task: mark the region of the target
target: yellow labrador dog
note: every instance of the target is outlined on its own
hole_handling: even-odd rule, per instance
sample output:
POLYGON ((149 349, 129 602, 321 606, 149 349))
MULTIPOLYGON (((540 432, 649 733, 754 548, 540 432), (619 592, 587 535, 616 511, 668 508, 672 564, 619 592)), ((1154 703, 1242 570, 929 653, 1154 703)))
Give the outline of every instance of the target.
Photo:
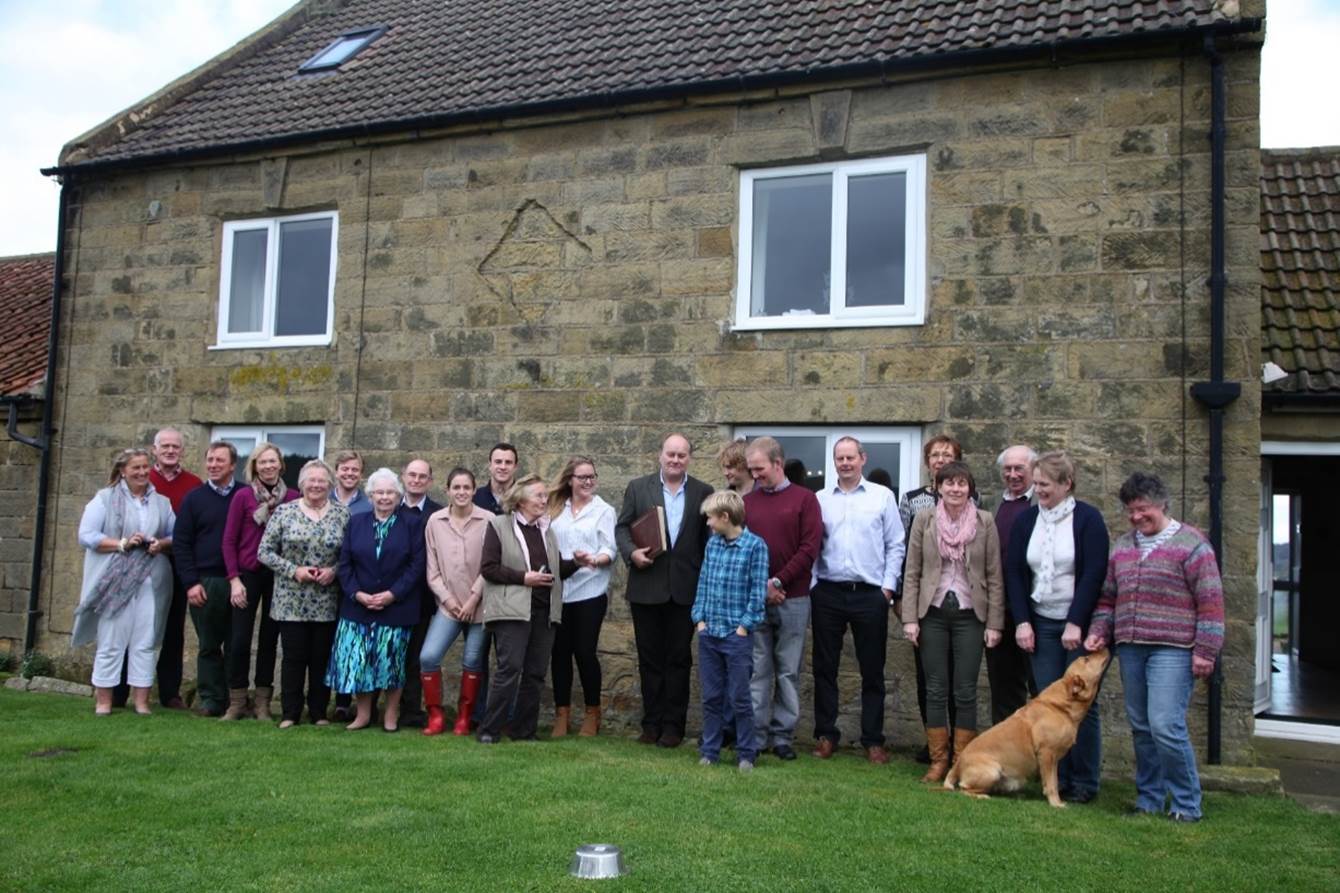
POLYGON ((1004 721, 994 726, 970 742, 945 778, 944 787, 951 790, 956 788, 971 796, 986 798, 991 792, 1006 793, 1017 791, 1035 775, 1040 775, 1047 800, 1053 807, 1066 807, 1058 792, 1058 763, 1074 745, 1079 725, 1097 695, 1102 677, 1110 659, 1109 650, 1103 649, 1075 660, 1062 677, 1004 721))

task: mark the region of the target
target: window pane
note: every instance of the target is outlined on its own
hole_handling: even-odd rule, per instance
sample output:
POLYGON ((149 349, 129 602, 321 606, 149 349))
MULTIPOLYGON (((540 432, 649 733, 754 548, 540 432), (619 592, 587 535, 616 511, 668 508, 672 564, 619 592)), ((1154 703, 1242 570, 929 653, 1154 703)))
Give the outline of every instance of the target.
POLYGON ((828 314, 830 310, 828 283, 830 270, 831 213, 831 174, 754 180, 753 217, 753 270, 751 278, 751 316, 828 314))
POLYGON ((274 335, 279 336, 326 334, 327 330, 332 223, 331 219, 316 219, 281 223, 280 232, 278 289, 274 335))
MULTIPOLYGON (((822 434, 813 436, 801 435, 773 435, 782 447, 785 457, 785 468, 788 478, 794 482, 803 481, 805 486, 816 492, 824 487, 826 463, 825 450, 826 437, 822 434)), ((749 442, 754 440, 758 435, 748 437, 749 442)))
POLYGON ((325 51, 309 61, 303 67, 308 69, 339 65, 356 53, 368 39, 368 34, 366 32, 341 38, 325 51))
POLYGON ((272 433, 269 438, 281 451, 285 467, 283 477, 289 486, 296 488, 298 475, 303 465, 319 456, 321 438, 319 433, 272 433))
POLYGON ((268 230, 244 230, 233 232, 231 273, 228 318, 228 333, 233 334, 238 333, 259 332, 263 330, 262 316, 265 284, 265 272, 268 230))
POLYGON ((238 455, 237 465, 235 469, 235 477, 240 480, 245 479, 245 464, 257 442, 256 438, 251 436, 226 434, 228 435, 218 435, 217 439, 230 443, 236 448, 238 455))
POLYGON ((846 307, 901 305, 905 303, 904 284, 906 237, 905 226, 906 176, 903 172, 849 178, 848 184, 847 261, 846 307))
POLYGON ((895 496, 899 495, 900 465, 900 445, 895 443, 878 443, 862 442, 868 458, 863 472, 865 477, 884 484, 894 491, 895 496), (873 474, 880 470, 886 472, 890 480, 886 481, 873 474))

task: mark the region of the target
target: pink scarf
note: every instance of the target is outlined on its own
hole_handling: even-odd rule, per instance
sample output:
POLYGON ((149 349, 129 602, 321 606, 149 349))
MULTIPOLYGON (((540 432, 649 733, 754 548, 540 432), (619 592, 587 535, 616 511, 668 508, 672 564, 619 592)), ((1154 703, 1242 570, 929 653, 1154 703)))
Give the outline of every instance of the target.
POLYGON ((936 515, 937 543, 941 557, 954 562, 964 562, 965 546, 975 538, 977 531, 977 510, 970 502, 965 505, 958 520, 954 520, 947 511, 944 501, 940 500, 935 508, 936 515))

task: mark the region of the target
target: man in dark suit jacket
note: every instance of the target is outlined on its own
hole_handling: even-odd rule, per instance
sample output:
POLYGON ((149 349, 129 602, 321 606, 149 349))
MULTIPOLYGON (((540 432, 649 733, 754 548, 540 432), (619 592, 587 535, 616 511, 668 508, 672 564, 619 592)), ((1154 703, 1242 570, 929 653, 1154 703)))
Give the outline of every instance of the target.
POLYGON ((694 625, 690 617, 708 533, 705 519, 700 510, 703 500, 713 491, 710 485, 686 475, 692 449, 685 436, 674 432, 662 440, 658 472, 629 482, 615 529, 616 543, 629 568, 626 592, 633 620, 644 709, 640 742, 666 747, 677 747, 684 738, 689 698, 694 625), (666 511, 668 550, 650 559, 646 549, 635 548, 631 532, 632 523, 658 505, 666 511))
MULTIPOLYGON (((401 704, 401 725, 421 728, 426 721, 426 715, 422 708, 422 687, 419 656, 431 618, 437 607, 435 598, 423 597, 420 602, 420 618, 413 630, 406 656, 406 679, 401 704)), ((403 469, 401 479, 404 490, 402 509, 417 514, 423 523, 443 506, 427 495, 433 483, 432 468, 425 459, 412 459, 403 469)), ((425 577, 424 592, 428 592, 425 577)))

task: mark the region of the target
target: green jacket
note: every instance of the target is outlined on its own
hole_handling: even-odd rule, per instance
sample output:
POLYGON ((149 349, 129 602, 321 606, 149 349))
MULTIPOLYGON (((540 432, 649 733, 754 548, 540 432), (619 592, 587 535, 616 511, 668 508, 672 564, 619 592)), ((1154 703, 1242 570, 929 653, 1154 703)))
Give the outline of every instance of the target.
MULTIPOLYGON (((485 576, 483 593, 483 619, 485 623, 506 620, 530 621, 531 617, 531 588, 519 583, 505 583, 492 580, 485 576)), ((527 568, 525 557, 517 538, 514 525, 514 514, 510 512, 493 518, 488 522, 501 547, 501 563, 503 568, 523 573, 527 568)), ((554 579, 550 592, 549 619, 551 624, 561 622, 562 603, 561 556, 553 530, 547 528, 544 535, 547 555, 546 560, 554 579)), ((487 540, 484 548, 487 553, 488 547, 487 540)))

